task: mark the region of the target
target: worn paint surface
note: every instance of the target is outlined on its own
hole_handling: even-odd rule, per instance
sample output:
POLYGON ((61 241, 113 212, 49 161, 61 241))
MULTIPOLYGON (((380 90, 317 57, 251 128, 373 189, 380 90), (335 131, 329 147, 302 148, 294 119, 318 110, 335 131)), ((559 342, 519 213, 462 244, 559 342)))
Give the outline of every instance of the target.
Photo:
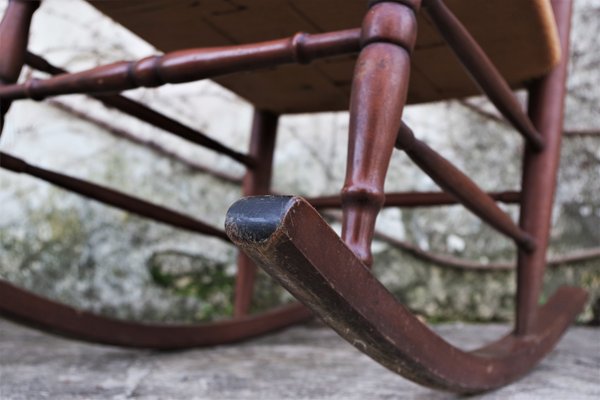
MULTIPOLYGON (((87 202, 34 181, 1 172, 3 210, 0 214, 0 272, 11 280, 59 300, 112 315, 140 319, 171 320, 196 320, 212 318, 226 311, 230 300, 198 289, 204 285, 229 290, 223 280, 203 276, 201 283, 193 285, 195 277, 217 263, 228 277, 234 273, 234 251, 212 239, 201 239, 87 202), (170 288, 158 286, 149 271, 157 255, 172 252, 184 253, 176 258, 161 259, 162 265, 176 270, 170 288), (186 261, 193 260, 194 273, 186 273, 186 261)), ((110 185, 186 211, 220 226, 228 206, 240 195, 236 188, 196 173, 151 152, 106 135, 102 130, 42 104, 15 104, 8 116, 1 146, 28 160, 110 185)), ((375 269, 408 306, 431 318, 505 319, 510 314, 513 276, 509 273, 461 273, 421 263, 382 244, 375 244, 375 269)), ((487 190, 517 187, 519 176, 520 139, 500 125, 468 113, 458 104, 410 107, 405 115, 419 136, 458 164, 487 190)), ((312 195, 337 192, 343 181, 347 119, 346 114, 329 114, 310 119, 305 117, 283 118, 275 163, 275 187, 279 192, 312 195)), ((46 2, 34 18, 32 49, 49 56, 55 63, 77 70, 100 63, 146 56, 152 49, 106 20, 99 19, 86 5, 73 5, 79 21, 54 2, 46 2)), ((558 253, 600 243, 599 169, 598 138, 565 140, 551 252, 558 253)), ((380 228, 428 249, 480 260, 502 260, 510 257, 512 245, 457 206, 444 210, 386 210, 378 222, 380 228)), ((201 83, 184 87, 135 92, 131 94, 212 135, 240 152, 246 150, 251 109, 236 97, 209 84, 201 83)), ((598 125, 598 107, 585 105, 598 104, 597 91, 585 90, 595 80, 593 42, 584 32, 595 29, 593 2, 577 1, 574 50, 580 57, 572 63, 571 95, 568 99, 567 127, 582 128, 598 125)), ((235 163, 161 134, 155 130, 75 97, 70 103, 134 132, 141 137, 157 141, 212 166, 234 174, 242 172, 235 163)), ((393 157, 386 184, 388 190, 414 189, 435 190, 435 185, 398 153, 393 157)), ((562 281, 598 290, 600 264, 596 261, 550 273, 547 290, 562 281)), ((265 298, 278 301, 278 293, 265 288, 265 298)), ((583 318, 591 319, 591 306, 583 318)))

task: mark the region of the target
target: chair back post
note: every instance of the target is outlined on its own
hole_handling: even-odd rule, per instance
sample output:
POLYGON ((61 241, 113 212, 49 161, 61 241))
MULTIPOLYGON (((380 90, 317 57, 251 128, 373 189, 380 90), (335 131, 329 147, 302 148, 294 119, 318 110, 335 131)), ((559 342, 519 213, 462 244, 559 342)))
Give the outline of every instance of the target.
MULTIPOLYGON (((11 84, 16 82, 24 65, 28 42, 30 24, 34 13, 40 4, 40 1, 34 0, 10 0, 0 25, 0 85, 5 84, 11 84)), ((10 101, 0 101, 0 136, 4 122, 4 117, 10 106, 10 101)))
POLYGON ((516 333, 524 335, 533 330, 538 322, 537 317, 544 272, 546 265, 546 255, 551 225, 553 202, 555 192, 560 155, 567 73, 569 56, 569 44, 572 9, 572 0, 553 0, 552 5, 558 29, 562 54, 561 62, 548 74, 530 86, 528 112, 533 124, 543 137, 546 146, 542 152, 535 152, 530 146, 526 146, 523 163, 522 192, 520 215, 520 227, 534 237, 538 245, 536 249, 530 253, 519 250, 517 280, 518 279, 516 333))

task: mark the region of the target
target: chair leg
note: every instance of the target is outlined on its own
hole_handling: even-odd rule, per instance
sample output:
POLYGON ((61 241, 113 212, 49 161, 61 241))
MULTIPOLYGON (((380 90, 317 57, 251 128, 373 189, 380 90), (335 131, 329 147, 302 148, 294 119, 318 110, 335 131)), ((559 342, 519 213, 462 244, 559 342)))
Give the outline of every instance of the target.
POLYGON ((416 12, 420 5, 420 1, 386 1, 373 4, 363 22, 362 31, 362 49, 358 58, 354 76, 350 106, 350 124, 347 169, 345 181, 341 196, 342 200, 343 220, 342 236, 344 241, 367 266, 372 264, 371 246, 376 218, 384 201, 384 182, 397 134, 401 125, 401 117, 407 94, 410 68, 410 55, 416 39, 416 12))
POLYGON ((572 8, 572 2, 565 0, 553 0, 552 4, 561 41, 562 61, 554 70, 543 79, 535 83, 529 93, 529 115, 535 127, 541 134, 546 145, 542 152, 535 152, 530 147, 526 148, 523 164, 522 193, 520 222, 521 228, 527 232, 536 240, 537 246, 534 252, 529 253, 519 250, 518 261, 518 278, 516 332, 523 335, 528 334, 535 326, 539 305, 539 301, 546 261, 546 255, 551 224, 552 209, 559 161, 562 130, 569 47, 569 37, 572 8))
MULTIPOLYGON (((31 0, 10 0, 0 25, 0 84, 11 84, 16 82, 24 64, 28 41, 30 24, 34 13, 40 4, 40 1, 31 0)), ((0 102, 0 136, 4 122, 4 116, 10 106, 10 102, 0 102)))
MULTIPOLYGON (((278 124, 278 115, 265 111, 256 110, 254 116, 250 143, 249 156, 255 160, 254 165, 249 167, 243 181, 242 191, 245 196, 269 194, 270 188, 273 156, 278 124)), ((256 271, 256 265, 241 251, 238 256, 234 304, 234 317, 240 317, 248 314, 251 304, 256 271)))

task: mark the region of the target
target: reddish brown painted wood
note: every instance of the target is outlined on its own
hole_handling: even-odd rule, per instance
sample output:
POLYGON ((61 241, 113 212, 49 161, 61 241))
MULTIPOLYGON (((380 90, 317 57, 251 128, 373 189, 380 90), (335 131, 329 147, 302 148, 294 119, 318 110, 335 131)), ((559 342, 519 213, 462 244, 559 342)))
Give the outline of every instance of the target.
POLYGON ((30 165, 23 160, 0 151, 0 167, 18 173, 24 173, 38 178, 70 191, 74 192, 120 209, 170 225, 176 227, 198 233, 216 237, 229 243, 227 235, 222 231, 205 223, 171 210, 99 185, 30 165))
POLYGON ((34 13, 41 3, 35 0, 9 0, 4 16, 0 24, 0 81, 5 84, 16 82, 18 78, 24 63, 29 34, 30 23, 34 13))
POLYGON ((526 139, 533 150, 541 150, 544 145, 544 141, 522 108, 509 86, 482 49, 451 11, 446 7, 442 0, 424 0, 424 7, 443 37, 461 61, 476 83, 498 109, 526 139))
POLYGON ((80 93, 91 94, 116 92, 139 87, 156 87, 168 83, 181 83, 211 78, 222 75, 292 63, 308 63, 315 59, 356 52, 359 48, 360 33, 357 29, 318 34, 299 33, 289 38, 253 44, 177 51, 160 56, 151 56, 135 62, 119 62, 76 73, 56 76, 45 80, 33 79, 22 84, 0 87, 0 99, 11 100, 26 98, 40 100, 49 96, 80 93))
POLYGON ((36 295, 0 279, 0 315, 45 331, 80 340, 128 347, 170 350, 234 343, 280 329, 310 319, 313 314, 300 304, 285 306, 263 313, 246 317, 198 324, 140 322, 121 320, 74 308, 36 295))
MULTIPOLYGON (((250 157, 231 149, 201 132, 193 129, 138 102, 120 95, 92 95, 91 97, 99 101, 108 107, 116 109, 124 113, 161 129, 183 139, 196 144, 213 150, 229 157, 247 166, 254 166, 254 160, 250 157)), ((30 52, 26 53, 25 62, 31 67, 44 72, 54 75, 69 74, 66 70, 56 67, 41 57, 30 52)))
MULTIPOLYGON (((500 270, 512 270, 516 269, 516 263, 504 262, 494 262, 484 263, 454 256, 425 250, 420 248, 414 244, 399 239, 376 229, 374 233, 374 239, 381 241, 426 262, 432 263, 438 266, 447 267, 461 270, 477 270, 481 271, 500 270)), ((571 265, 574 263, 583 263, 596 259, 600 259, 600 247, 590 247, 592 248, 579 249, 550 258, 547 263, 547 267, 559 268, 571 265)), ((319 210, 320 214, 329 221, 343 221, 340 214, 319 210)))
MULTIPOLYGON (((524 166, 521 229, 500 210, 491 198, 446 160, 418 139, 400 122, 409 80, 410 56, 415 43, 416 18, 421 0, 374 0, 361 29, 311 35, 300 33, 290 38, 248 45, 181 51, 133 62, 122 62, 74 74, 63 74, 44 81, 34 79, 24 84, 0 86, 0 101, 29 97, 39 99, 46 96, 73 93, 102 93, 195 80, 289 63, 306 63, 317 58, 360 51, 352 90, 348 168, 342 196, 344 244, 307 203, 299 199, 256 198, 239 202, 227 215, 228 234, 284 286, 313 309, 346 339, 388 368, 418 382, 437 388, 467 393, 491 389, 514 380, 534 366, 553 345, 585 301, 585 292, 572 288, 561 289, 542 309, 538 307, 558 158, 566 63, 531 90, 530 107, 531 123, 485 54, 440 0, 426 0, 432 18, 474 78, 501 111, 528 140, 524 166), (394 143, 405 151, 429 175, 460 202, 519 244, 517 332, 479 350, 467 353, 454 348, 431 332, 394 299, 365 267, 371 264, 370 248, 377 214, 385 203, 383 186, 394 143), (549 149, 539 154, 543 139, 548 141, 549 149), (533 238, 543 245, 536 247, 533 238)), ((212 324, 209 329, 174 329, 117 322, 59 305, 15 289, 0 281, 0 310, 12 316, 92 340, 169 348, 198 343, 221 343, 279 327, 281 321, 241 318, 225 324, 212 324)), ((227 239, 222 231, 177 213, 103 187, 32 166, 16 158, 0 153, 0 166, 18 172, 24 172, 114 206, 187 229, 227 239)), ((268 193, 278 116, 257 111, 249 157, 229 152, 229 156, 253 168, 245 177, 244 194, 268 193)), ((236 284, 235 316, 247 314, 251 302, 255 268, 248 257, 241 256, 236 284)), ((13 19, 6 17, 0 26, 0 33, 16 24, 18 32, 9 42, 12 50, 0 53, 8 66, 21 67, 29 18, 22 15, 13 19)), ((184 136, 193 134, 188 128, 135 104, 119 96, 111 103, 143 119, 184 136)), ((567 48, 570 5, 553 0, 561 26, 563 50, 567 48)), ((307 313, 299 308, 277 315, 285 324, 306 317, 307 313)), ((13 0, 8 8, 23 10, 25 2, 13 0)), ((204 141, 205 145, 225 150, 214 143, 204 141)), ((426 201, 443 201, 430 195, 426 201)), ((391 197, 390 202, 407 201, 391 197)), ((42 67, 57 70, 46 63, 42 67)))
MULTIPOLYGON (((368 0, 203 0, 200 7, 192 0, 152 0, 152 7, 148 7, 148 0, 129 0, 117 1, 87 0, 115 21, 165 53, 182 49, 256 42, 273 38, 289 36, 298 31, 314 29, 321 32, 358 27, 365 13, 368 0)), ((551 10, 548 0, 448 0, 448 6, 469 30, 477 33, 477 38, 490 58, 502 62, 502 74, 512 87, 521 87, 531 79, 543 75, 557 59, 557 40, 545 18, 551 10)), ((341 57, 335 60, 320 62, 307 67, 288 66, 220 77, 215 79, 217 83, 236 93, 258 108, 270 110, 281 114, 347 110, 355 57, 341 57)), ((418 13, 419 34, 411 64, 420 72, 412 78, 407 101, 417 103, 477 95, 478 90, 460 68, 460 64, 431 25, 426 13, 418 13)))
POLYGON ((258 264, 341 336, 358 349, 392 371, 423 385, 460 393, 474 393, 493 389, 511 382, 528 372, 553 348, 560 337, 585 304, 587 296, 582 289, 562 286, 540 311, 540 317, 526 338, 509 332, 505 337, 478 349, 467 352, 453 346, 433 332, 406 308, 384 287, 364 264, 305 200, 297 197, 271 197, 242 198, 227 211, 226 230, 234 243, 240 247, 258 264))
POLYGON ((410 128, 403 123, 397 138, 396 147, 402 150, 435 182, 447 192, 453 195, 458 201, 484 221, 511 238, 522 248, 531 252, 535 247, 535 241, 527 232, 523 230, 503 211, 497 206, 493 199, 489 196, 475 183, 451 163, 432 149, 425 143, 417 139, 410 128))
MULTIPOLYGON (((25 54, 28 42, 30 24, 34 13, 41 3, 35 0, 10 0, 0 24, 0 86, 16 82, 18 78, 24 63, 25 54)), ((4 122, 4 117, 10 106, 10 101, 4 101, 0 99, 0 136, 4 122)))
POLYGON ((516 332, 521 335, 527 335, 534 329, 538 321, 540 295, 546 263, 546 256, 551 224, 553 202, 559 162, 567 75, 572 4, 572 0, 553 0, 552 4, 560 36, 563 59, 555 69, 543 79, 535 83, 530 90, 529 113, 534 124, 543 136, 546 146, 543 152, 537 153, 530 146, 526 147, 523 164, 522 193, 520 227, 534 237, 538 245, 534 252, 530 253, 520 251, 518 255, 518 282, 516 332))
POLYGON ((34 69, 54 76, 59 75, 68 74, 68 71, 55 65, 51 63, 46 59, 39 55, 35 54, 28 50, 25 55, 25 64, 34 69))
POLYGON ((415 11, 407 5, 390 2, 382 2, 372 6, 364 20, 362 31, 362 39, 363 47, 357 61, 352 88, 350 107, 350 120, 348 154, 346 176, 341 196, 344 215, 342 233, 343 240, 367 266, 372 264, 371 245, 376 218, 384 201, 384 182, 400 123, 408 89, 410 65, 410 55, 416 39, 416 20, 415 11))
MULTIPOLYGON (((385 199, 382 207, 428 207, 460 204, 454 195, 444 192, 401 192, 397 193, 385 193, 385 199)), ((340 208, 342 203, 340 195, 333 195, 331 196, 326 196, 310 198, 305 199, 313 206, 318 209, 340 208)), ((520 193, 515 191, 504 191, 502 192, 488 192, 487 195, 496 201, 508 204, 520 203, 520 193)))
MULTIPOLYGON (((258 161, 255 167, 247 171, 243 181, 242 188, 243 194, 247 196, 269 194, 271 181, 273 157, 275 146, 279 116, 270 112, 255 110, 252 126, 249 150, 249 155, 258 161)), ((248 314, 252 301, 255 278, 257 270, 255 264, 244 253, 240 252, 238 257, 234 304, 234 316, 239 317, 248 314)))

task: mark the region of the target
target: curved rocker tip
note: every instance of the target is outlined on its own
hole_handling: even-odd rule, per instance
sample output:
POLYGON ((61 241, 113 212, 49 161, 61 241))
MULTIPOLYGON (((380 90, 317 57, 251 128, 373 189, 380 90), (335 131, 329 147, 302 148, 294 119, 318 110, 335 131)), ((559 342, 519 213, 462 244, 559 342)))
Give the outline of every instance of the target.
POLYGON ((229 209, 226 216, 225 225, 226 232, 230 239, 235 243, 256 243, 265 241, 275 232, 280 225, 288 210, 299 198, 290 196, 254 196, 243 198, 235 202, 229 209))

